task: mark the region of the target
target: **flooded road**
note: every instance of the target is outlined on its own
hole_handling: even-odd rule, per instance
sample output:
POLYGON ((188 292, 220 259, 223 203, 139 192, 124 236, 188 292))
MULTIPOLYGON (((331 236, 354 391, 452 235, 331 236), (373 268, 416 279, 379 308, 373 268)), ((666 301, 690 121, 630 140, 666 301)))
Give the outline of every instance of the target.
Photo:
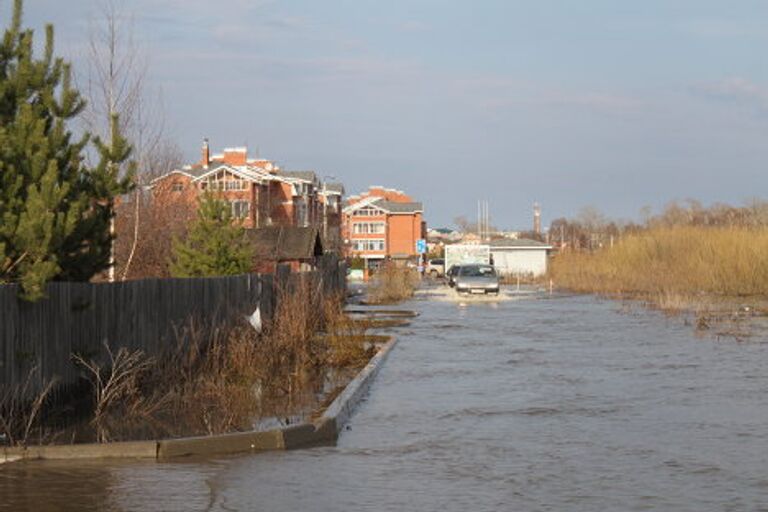
POLYGON ((456 302, 428 296, 405 305, 422 313, 409 327, 397 328, 400 340, 372 386, 369 398, 360 408, 335 447, 188 462, 84 464, 40 463, 0 466, 0 510, 150 510, 377 511, 583 510, 768 511, 768 343, 760 338, 741 343, 698 337, 680 321, 640 309, 622 312, 619 303, 587 297, 549 296, 545 293, 524 295, 500 301, 456 302))

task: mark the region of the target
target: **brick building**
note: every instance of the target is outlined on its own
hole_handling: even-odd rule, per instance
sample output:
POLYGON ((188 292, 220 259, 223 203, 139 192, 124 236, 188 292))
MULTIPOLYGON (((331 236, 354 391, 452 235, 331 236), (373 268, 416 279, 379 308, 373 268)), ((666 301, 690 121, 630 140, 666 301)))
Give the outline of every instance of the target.
POLYGON ((200 162, 177 169, 155 179, 151 185, 154 198, 169 204, 182 202, 193 209, 197 207, 199 196, 206 192, 213 192, 231 205, 233 217, 239 220, 245 228, 254 229, 274 226, 293 227, 313 227, 322 228, 321 233, 330 238, 340 239, 340 223, 336 219, 340 218, 343 187, 339 184, 322 184, 313 171, 285 171, 270 160, 249 158, 245 147, 227 148, 221 154, 211 155, 207 138, 203 144, 200 162))
POLYGON ((359 256, 365 260, 367 269, 376 268, 384 259, 405 260, 417 260, 416 241, 425 238, 426 228, 423 218, 423 208, 421 202, 415 202, 402 191, 375 186, 363 193, 349 198, 343 210, 342 234, 348 256, 359 256))

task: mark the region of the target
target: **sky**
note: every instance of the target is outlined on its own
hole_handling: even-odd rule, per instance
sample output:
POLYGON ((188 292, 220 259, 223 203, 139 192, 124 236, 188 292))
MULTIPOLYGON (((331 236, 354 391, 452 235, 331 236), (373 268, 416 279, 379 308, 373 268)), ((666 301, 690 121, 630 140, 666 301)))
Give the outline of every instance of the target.
MULTIPOLYGON (((612 218, 636 219, 644 206, 657 210, 674 199, 737 204, 766 194, 768 152, 768 2, 761 0, 471 0, 126 0, 118 3, 132 16, 134 35, 149 59, 148 87, 161 92, 167 133, 181 147, 190 162, 198 159, 202 138, 209 137, 213 150, 242 145, 290 170, 310 170, 343 181, 349 195, 376 184, 403 190, 424 203, 426 219, 431 226, 448 226, 459 215, 475 218, 478 200, 488 200, 493 224, 503 229, 530 229, 534 201, 541 203, 544 226, 559 216, 571 217, 590 205, 612 218)), ((24 24, 40 32, 47 21, 55 25, 57 52, 82 70, 90 27, 99 20, 99 0, 26 0, 24 24)), ((0 0, 0 25, 6 26, 13 1, 0 0)))

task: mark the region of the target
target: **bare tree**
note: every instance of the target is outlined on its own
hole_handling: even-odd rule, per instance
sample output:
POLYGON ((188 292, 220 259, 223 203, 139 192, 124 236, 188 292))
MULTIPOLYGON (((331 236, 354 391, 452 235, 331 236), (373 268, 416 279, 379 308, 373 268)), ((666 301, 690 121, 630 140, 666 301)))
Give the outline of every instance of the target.
MULTIPOLYGON (((119 236, 131 236, 131 249, 125 253, 127 260, 123 266, 121 279, 127 279, 141 237, 140 232, 142 228, 141 216, 144 190, 153 178, 181 165, 181 153, 177 146, 165 137, 165 124, 160 90, 151 91, 147 84, 149 66, 146 53, 135 44, 133 19, 121 0, 101 0, 99 18, 91 23, 88 52, 88 71, 85 90, 88 98, 88 107, 83 117, 89 132, 103 136, 108 133, 109 121, 114 114, 118 114, 123 131, 133 147, 133 156, 138 168, 135 197, 123 204, 123 216, 127 202, 132 205, 134 218, 129 232, 114 230, 119 236)), ((109 272, 109 281, 115 280, 115 260, 113 257, 109 272)))

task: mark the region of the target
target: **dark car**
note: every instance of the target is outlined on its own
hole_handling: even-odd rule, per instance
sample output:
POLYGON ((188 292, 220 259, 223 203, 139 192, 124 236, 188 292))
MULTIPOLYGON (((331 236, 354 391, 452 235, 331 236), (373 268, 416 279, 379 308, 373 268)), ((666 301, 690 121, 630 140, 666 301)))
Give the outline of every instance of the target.
POLYGON ((477 294, 499 294, 499 281, 498 276, 493 266, 482 264, 474 264, 472 265, 462 265, 454 279, 456 289, 458 293, 477 294))

